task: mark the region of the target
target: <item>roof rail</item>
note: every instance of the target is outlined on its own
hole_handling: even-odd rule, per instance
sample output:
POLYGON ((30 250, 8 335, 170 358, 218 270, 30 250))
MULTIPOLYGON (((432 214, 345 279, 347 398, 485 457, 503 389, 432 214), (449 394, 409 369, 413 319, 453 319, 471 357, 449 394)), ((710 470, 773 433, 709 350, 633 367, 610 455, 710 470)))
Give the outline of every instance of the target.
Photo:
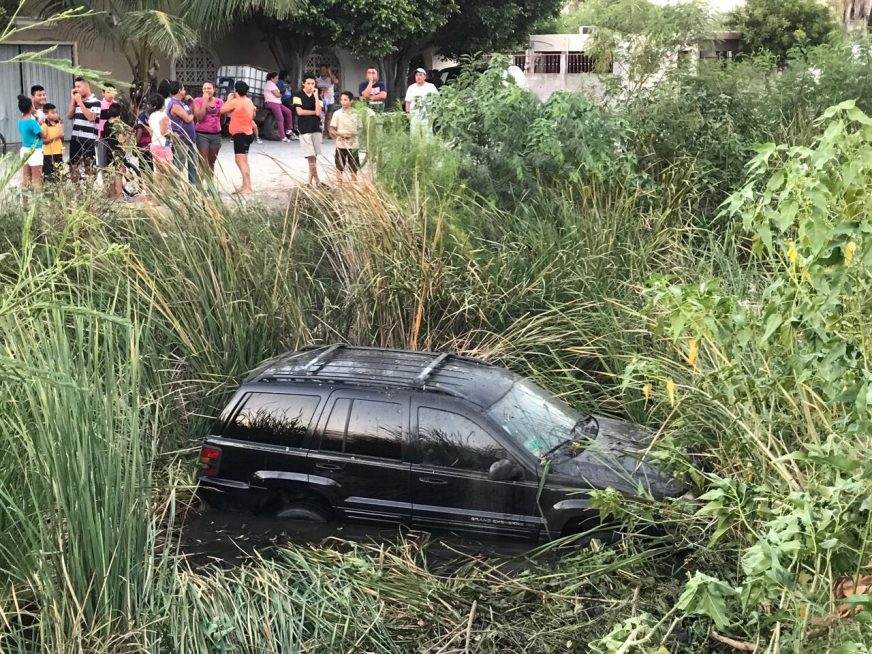
POLYGON ((452 356, 451 354, 446 352, 440 354, 431 361, 416 377, 416 381, 424 384, 432 374, 436 371, 438 367, 442 365, 445 360, 452 356))
POLYGON ((338 350, 346 346, 342 344, 334 344, 327 348, 316 356, 303 367, 303 371, 308 375, 311 375, 315 373, 328 363, 330 357, 338 350))

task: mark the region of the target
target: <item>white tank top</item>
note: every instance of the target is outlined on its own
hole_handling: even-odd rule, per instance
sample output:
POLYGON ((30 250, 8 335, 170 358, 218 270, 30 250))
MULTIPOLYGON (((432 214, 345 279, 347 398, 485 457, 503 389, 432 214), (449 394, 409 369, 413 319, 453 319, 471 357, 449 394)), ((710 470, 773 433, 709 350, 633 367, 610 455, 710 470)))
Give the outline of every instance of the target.
POLYGON ((169 145, 169 141, 168 134, 170 130, 169 124, 166 128, 166 133, 163 133, 161 129, 161 123, 167 116, 166 112, 162 111, 155 111, 149 116, 148 123, 152 138, 151 143, 160 146, 165 146, 169 145))

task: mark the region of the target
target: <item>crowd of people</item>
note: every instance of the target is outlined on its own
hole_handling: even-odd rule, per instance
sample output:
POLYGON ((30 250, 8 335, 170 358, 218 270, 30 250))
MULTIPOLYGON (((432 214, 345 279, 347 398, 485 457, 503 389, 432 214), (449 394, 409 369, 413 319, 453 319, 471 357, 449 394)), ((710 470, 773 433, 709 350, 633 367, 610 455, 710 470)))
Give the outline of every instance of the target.
MULTIPOLYGON (((128 112, 111 84, 103 86, 99 99, 85 78, 76 77, 65 116, 72 122, 67 163, 64 167, 64 126, 59 107, 49 102, 43 85, 33 85, 30 97, 18 96, 22 167, 22 187, 38 192, 45 182, 56 182, 65 174, 75 183, 84 177, 94 178, 98 169, 102 170, 104 183, 111 197, 123 197, 123 176, 134 155, 136 173, 151 171, 159 187, 172 175, 183 175, 194 187, 213 174, 226 127, 233 144, 235 162, 242 176, 239 194, 252 193, 248 154, 252 142, 260 140, 256 119, 257 108, 250 95, 249 84, 237 80, 225 99, 216 96, 215 84, 204 81, 200 97, 193 98, 179 81, 163 81, 135 112, 128 112)), ((308 166, 308 183, 320 185, 317 162, 322 153, 323 137, 336 140, 334 162, 339 182, 356 180, 361 167, 360 150, 364 112, 372 115, 384 111, 388 94, 375 66, 368 68, 356 96, 350 91, 342 91, 335 102, 339 81, 329 66, 322 66, 318 74, 304 74, 299 92, 293 92, 285 71, 267 74, 263 90, 263 107, 274 116, 281 142, 297 141, 308 166)), ((405 96, 404 109, 410 114, 412 135, 426 138, 430 132, 425 99, 439 91, 423 68, 418 68, 405 96)))

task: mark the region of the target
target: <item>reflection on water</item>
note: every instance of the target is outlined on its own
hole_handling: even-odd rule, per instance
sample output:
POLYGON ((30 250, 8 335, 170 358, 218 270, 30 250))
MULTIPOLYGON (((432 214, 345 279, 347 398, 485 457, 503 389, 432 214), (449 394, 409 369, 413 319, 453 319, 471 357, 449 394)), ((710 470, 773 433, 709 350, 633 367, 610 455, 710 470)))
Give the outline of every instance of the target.
MULTIPOLYGON (((290 544, 320 545, 341 550, 347 542, 366 544, 396 544, 411 537, 426 543, 425 552, 428 565, 432 567, 450 567, 452 563, 479 556, 493 557, 504 564, 504 571, 526 569, 532 560, 530 553, 535 544, 505 540, 478 539, 450 534, 426 534, 402 528, 389 528, 359 525, 329 525, 292 521, 284 521, 271 517, 241 513, 209 510, 187 522, 179 531, 181 551, 195 564, 217 563, 223 565, 240 564, 253 555, 268 557, 278 548, 290 544)), ((535 560, 540 565, 559 556, 555 551, 546 555, 538 555, 535 560)))

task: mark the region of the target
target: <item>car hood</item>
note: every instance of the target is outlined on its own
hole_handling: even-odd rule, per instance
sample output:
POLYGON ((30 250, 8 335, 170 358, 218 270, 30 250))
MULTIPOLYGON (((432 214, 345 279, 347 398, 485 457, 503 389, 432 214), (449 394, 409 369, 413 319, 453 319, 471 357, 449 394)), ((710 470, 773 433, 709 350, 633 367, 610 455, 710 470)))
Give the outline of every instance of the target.
POLYGON ((600 428, 595 436, 588 436, 581 443, 583 447, 582 451, 567 449, 561 450, 552 458, 550 473, 571 478, 573 485, 597 489, 612 488, 629 496, 647 492, 657 499, 679 496, 687 489, 669 474, 661 469, 651 457, 644 454, 652 442, 653 432, 648 428, 628 422, 602 416, 595 416, 600 428))

